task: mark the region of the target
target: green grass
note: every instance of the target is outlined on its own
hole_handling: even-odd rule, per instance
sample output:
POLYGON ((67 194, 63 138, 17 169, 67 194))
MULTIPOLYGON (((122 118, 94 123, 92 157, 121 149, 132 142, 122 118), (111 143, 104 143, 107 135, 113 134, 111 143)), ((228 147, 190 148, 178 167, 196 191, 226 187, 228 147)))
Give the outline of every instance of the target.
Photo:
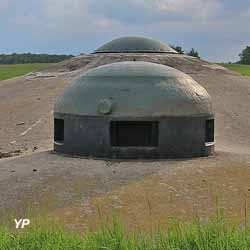
POLYGON ((23 64, 5 65, 0 65, 0 81, 23 75, 24 75, 31 72, 40 70, 45 68, 49 66, 51 64, 45 63, 35 63, 33 64, 23 64))
POLYGON ((250 76, 250 65, 236 64, 220 64, 224 67, 237 72, 243 75, 244 76, 250 76))
POLYGON ((198 222, 188 224, 173 222, 168 224, 167 229, 156 229, 147 234, 144 234, 138 231, 128 233, 116 218, 111 224, 101 224, 100 228, 96 231, 85 233, 84 237, 78 233, 71 233, 58 226, 47 225, 35 226, 24 231, 15 232, 5 227, 0 227, 0 249, 3 250, 67 250, 155 250, 250 250, 250 230, 226 224, 222 221, 205 224, 198 222))

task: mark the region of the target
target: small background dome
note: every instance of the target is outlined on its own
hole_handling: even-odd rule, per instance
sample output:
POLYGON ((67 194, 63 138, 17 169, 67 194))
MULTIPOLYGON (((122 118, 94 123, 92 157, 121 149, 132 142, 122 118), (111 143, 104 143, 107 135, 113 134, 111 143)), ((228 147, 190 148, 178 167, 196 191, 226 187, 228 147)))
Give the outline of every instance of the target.
POLYGON ((177 52, 169 46, 159 41, 153 39, 142 37, 123 37, 121 38, 115 39, 109 42, 97 49, 94 53, 147 53, 172 53, 177 54, 177 52))

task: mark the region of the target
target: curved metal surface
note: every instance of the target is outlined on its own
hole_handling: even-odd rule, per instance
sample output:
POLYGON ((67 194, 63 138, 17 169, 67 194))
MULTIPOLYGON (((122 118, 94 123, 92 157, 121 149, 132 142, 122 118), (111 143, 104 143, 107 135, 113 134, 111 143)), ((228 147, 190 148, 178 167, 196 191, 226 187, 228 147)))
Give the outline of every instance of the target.
POLYGON ((112 113, 108 112, 102 115, 109 115, 113 117, 165 117, 192 116, 197 117, 213 115, 213 111, 210 97, 206 90, 189 76, 175 69, 162 65, 145 62, 122 62, 105 65, 94 69, 87 72, 69 86, 61 97, 56 101, 55 110, 56 113, 91 116, 100 116, 98 109, 101 101, 106 99, 105 103, 112 102, 112 113))
POLYGON ((153 39, 142 37, 120 37, 122 38, 115 39, 105 44, 96 50, 95 51, 94 53, 144 53, 177 53, 176 51, 169 46, 159 41, 153 39))

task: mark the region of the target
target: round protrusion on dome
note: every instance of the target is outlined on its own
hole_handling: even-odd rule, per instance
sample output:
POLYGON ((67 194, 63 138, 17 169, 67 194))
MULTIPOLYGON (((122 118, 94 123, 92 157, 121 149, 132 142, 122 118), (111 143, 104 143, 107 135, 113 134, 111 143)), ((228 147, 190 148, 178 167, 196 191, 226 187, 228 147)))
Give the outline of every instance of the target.
POLYGON ((111 100, 107 99, 104 99, 100 101, 98 105, 98 112, 101 114, 106 115, 111 113, 112 111, 112 104, 111 100))

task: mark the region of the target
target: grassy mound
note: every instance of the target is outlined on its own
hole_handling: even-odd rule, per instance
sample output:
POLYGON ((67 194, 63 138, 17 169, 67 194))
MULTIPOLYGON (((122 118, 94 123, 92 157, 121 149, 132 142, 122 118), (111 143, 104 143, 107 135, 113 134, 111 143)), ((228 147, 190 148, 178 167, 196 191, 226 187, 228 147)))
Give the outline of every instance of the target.
POLYGON ((23 64, 5 65, 0 65, 0 81, 23 75, 24 75, 31 72, 40 70, 45 68, 49 66, 51 64, 45 63, 35 63, 33 64, 23 64))
POLYGON ((40 249, 47 250, 95 250, 149 250, 212 250, 245 250, 250 249, 250 230, 234 226, 227 225, 222 221, 212 223, 204 224, 197 222, 188 224, 172 222, 164 229, 158 228, 147 234, 139 232, 127 232, 117 220, 113 220, 112 224, 102 224, 97 231, 85 233, 83 237, 78 233, 70 233, 59 226, 52 226, 50 224, 39 226, 34 226, 24 231, 13 231, 2 226, 0 229, 0 250, 36 250, 40 249))

